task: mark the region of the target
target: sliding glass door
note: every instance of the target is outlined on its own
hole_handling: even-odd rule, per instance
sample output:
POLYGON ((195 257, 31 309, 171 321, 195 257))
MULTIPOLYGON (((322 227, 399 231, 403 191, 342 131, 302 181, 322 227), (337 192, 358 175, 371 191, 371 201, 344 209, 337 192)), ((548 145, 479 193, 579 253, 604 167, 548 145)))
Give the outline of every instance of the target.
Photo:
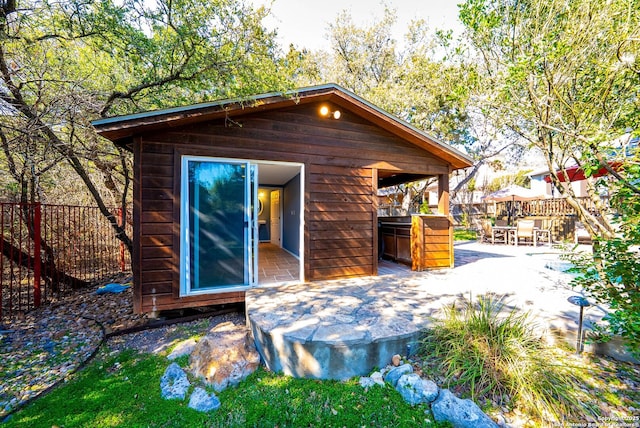
POLYGON ((253 252, 256 241, 254 235, 257 229, 254 199, 256 198, 256 185, 255 169, 247 162, 198 157, 184 156, 182 162, 181 239, 181 295, 190 295, 226 291, 236 288, 249 286, 254 283, 254 261, 253 252))

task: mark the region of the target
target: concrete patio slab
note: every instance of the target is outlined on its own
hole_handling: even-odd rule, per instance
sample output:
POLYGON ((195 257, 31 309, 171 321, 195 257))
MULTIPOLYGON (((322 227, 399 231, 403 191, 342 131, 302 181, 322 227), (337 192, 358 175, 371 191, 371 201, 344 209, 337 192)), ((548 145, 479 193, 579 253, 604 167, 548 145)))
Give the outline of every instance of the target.
MULTIPOLYGON (((567 298, 581 293, 569 286, 571 275, 548 267, 559 266, 559 251, 545 247, 518 247, 466 242, 455 245, 455 268, 442 270, 389 275, 249 289, 246 296, 246 315, 261 356, 271 370, 298 377, 342 379, 368 374, 373 368, 387 365, 394 354, 406 355, 416 349, 421 330, 430 325, 441 309, 459 299, 487 295, 503 297, 507 307, 528 311, 537 323, 541 335, 552 330, 562 332, 574 341, 580 309, 568 302, 567 298)), ((585 307, 585 324, 587 328, 606 314, 605 308, 597 306, 585 307)))

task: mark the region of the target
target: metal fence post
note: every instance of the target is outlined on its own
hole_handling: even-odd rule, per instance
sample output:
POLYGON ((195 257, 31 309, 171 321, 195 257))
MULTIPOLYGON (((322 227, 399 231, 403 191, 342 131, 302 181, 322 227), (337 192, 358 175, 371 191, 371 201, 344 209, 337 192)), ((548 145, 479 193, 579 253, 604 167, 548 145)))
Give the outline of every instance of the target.
POLYGON ((33 268, 34 274, 34 305, 37 309, 41 304, 41 228, 41 207, 40 203, 36 203, 33 207, 34 208, 33 217, 34 245, 34 264, 33 268))
MULTIPOLYGON (((125 247, 124 242, 120 241, 120 266, 121 272, 125 272, 126 267, 125 254, 125 247)), ((123 221, 123 208, 119 206, 118 211, 118 222, 123 228, 124 230, 125 226, 125 225, 123 221)))

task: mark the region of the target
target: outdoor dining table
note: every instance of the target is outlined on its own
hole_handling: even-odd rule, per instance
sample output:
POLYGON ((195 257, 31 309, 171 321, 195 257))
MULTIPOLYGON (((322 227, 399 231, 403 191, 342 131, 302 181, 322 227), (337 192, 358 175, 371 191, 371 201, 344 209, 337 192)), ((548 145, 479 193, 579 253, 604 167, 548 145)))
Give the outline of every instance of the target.
POLYGON ((509 234, 517 229, 516 226, 493 226, 492 229, 492 235, 491 240, 492 244, 495 244, 496 232, 504 232, 504 243, 508 245, 509 239, 509 234))
MULTIPOLYGON (((504 232, 504 243, 509 244, 510 240, 509 238, 511 234, 516 232, 518 226, 492 226, 492 230, 491 243, 495 245, 496 232, 504 232)), ((534 246, 537 246, 538 235, 547 236, 547 241, 551 246, 550 231, 548 230, 534 227, 532 237, 534 246)))

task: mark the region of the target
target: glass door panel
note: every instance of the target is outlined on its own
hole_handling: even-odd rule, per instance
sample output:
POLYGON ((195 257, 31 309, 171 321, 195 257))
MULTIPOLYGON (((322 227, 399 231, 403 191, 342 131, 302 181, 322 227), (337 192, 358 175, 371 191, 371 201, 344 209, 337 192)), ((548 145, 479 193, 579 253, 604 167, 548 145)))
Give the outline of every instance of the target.
POLYGON ((219 161, 196 158, 183 159, 183 195, 187 196, 183 204, 183 243, 188 253, 183 257, 184 269, 185 294, 195 294, 215 291, 220 288, 250 284, 251 266, 251 253, 250 203, 251 193, 248 163, 219 161))

